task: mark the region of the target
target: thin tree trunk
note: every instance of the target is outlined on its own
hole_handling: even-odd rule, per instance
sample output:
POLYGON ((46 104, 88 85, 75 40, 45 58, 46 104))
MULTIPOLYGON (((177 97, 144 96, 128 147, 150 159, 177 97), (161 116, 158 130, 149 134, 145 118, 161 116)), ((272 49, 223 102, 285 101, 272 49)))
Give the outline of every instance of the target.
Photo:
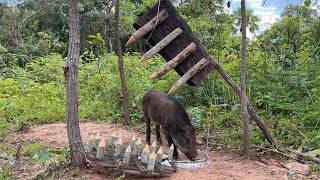
POLYGON ((247 59, 246 50, 246 11, 245 0, 241 0, 242 23, 242 56, 241 75, 241 100, 242 112, 243 124, 244 140, 243 155, 247 157, 250 155, 250 142, 249 123, 249 118, 247 106, 246 95, 246 57, 247 59))
POLYGON ((121 47, 120 34, 119 21, 120 17, 119 12, 120 9, 119 0, 116 0, 115 9, 115 36, 116 50, 118 57, 118 63, 120 74, 121 83, 122 89, 122 93, 124 105, 124 119, 127 124, 129 121, 129 98, 126 84, 125 80, 124 67, 122 51, 121 47))
POLYGON ((80 25, 78 9, 76 0, 68 0, 69 10, 69 39, 68 56, 67 61, 64 68, 64 72, 66 84, 66 114, 67 130, 72 163, 74 165, 82 168, 86 166, 86 161, 84 153, 84 149, 81 136, 80 134, 78 108, 78 71, 80 48, 80 25))

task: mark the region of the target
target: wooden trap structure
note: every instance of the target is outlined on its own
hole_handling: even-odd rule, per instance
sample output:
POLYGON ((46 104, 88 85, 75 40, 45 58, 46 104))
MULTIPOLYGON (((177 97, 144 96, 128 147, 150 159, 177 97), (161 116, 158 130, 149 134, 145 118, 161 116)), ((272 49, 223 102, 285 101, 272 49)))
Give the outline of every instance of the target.
POLYGON ((94 135, 90 135, 90 137, 87 146, 86 154, 86 158, 97 165, 109 168, 116 168, 119 172, 134 175, 146 177, 156 177, 168 175, 176 172, 177 167, 172 160, 173 152, 173 144, 170 148, 168 154, 164 154, 162 147, 157 148, 155 141, 150 147, 147 143, 142 150, 141 138, 136 140, 135 135, 127 146, 123 144, 121 137, 117 137, 114 133, 108 140, 103 138, 98 134, 94 135))
MULTIPOLYGON (((221 76, 240 97, 241 95, 239 86, 235 82, 224 70, 217 60, 213 58, 195 36, 190 28, 185 21, 179 14, 169 0, 158 0, 158 2, 154 5, 143 15, 137 19, 133 25, 137 31, 133 34, 126 44, 127 47, 133 44, 143 37, 153 46, 150 50, 143 55, 140 61, 141 63, 158 53, 168 62, 165 65, 151 75, 150 79, 159 78, 172 69, 173 69, 182 77, 173 85, 168 94, 174 93, 178 89, 185 83, 191 86, 196 86, 200 84, 205 76, 214 69, 218 72, 221 76)), ((248 100, 247 101, 248 112, 250 113, 251 117, 258 126, 267 140, 273 145, 276 144, 267 128, 248 100)))
POLYGON ((127 42, 126 46, 129 46, 136 42, 142 37, 146 38, 153 47, 141 57, 140 63, 159 53, 168 63, 151 75, 150 79, 152 79, 160 77, 172 69, 175 69, 178 74, 182 77, 174 84, 169 92, 169 94, 174 92, 185 83, 189 84, 191 86, 195 86, 199 85, 205 76, 215 68, 211 62, 212 60, 208 52, 193 34, 191 29, 179 14, 169 0, 160 0, 143 15, 137 19, 133 25, 136 31, 127 42))

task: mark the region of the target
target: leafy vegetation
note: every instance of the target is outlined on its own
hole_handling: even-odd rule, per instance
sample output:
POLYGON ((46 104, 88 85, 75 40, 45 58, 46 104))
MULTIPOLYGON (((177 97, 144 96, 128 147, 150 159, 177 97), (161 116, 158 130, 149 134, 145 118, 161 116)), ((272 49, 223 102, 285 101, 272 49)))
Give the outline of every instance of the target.
MULTIPOLYGON (((288 147, 306 152, 320 149, 320 75, 320 20, 319 11, 310 8, 310 1, 305 1, 304 6, 290 5, 285 8, 280 19, 267 30, 249 40, 248 47, 247 97, 267 125, 281 147, 288 147)), ((0 21, 2 32, 0 36, 0 133, 1 139, 19 127, 22 122, 30 122, 35 125, 63 121, 65 117, 65 84, 63 70, 67 50, 68 32, 66 5, 63 1, 26 0, 15 6, 0 2, 0 21)), ((120 81, 116 56, 113 51, 114 42, 113 17, 113 1, 95 1, 80 0, 79 5, 81 16, 81 60, 79 68, 79 112, 81 121, 100 121, 117 123, 122 122, 123 106, 121 96, 120 81)), ((201 86, 196 88, 185 85, 175 96, 184 103, 197 129, 204 132, 214 129, 215 133, 210 141, 211 145, 223 144, 236 149, 242 148, 242 136, 239 98, 216 72, 212 72, 201 86)), ((240 18, 238 10, 231 14, 224 11, 222 0, 210 1, 175 1, 178 10, 210 53, 216 58, 235 81, 239 84, 240 78, 240 39, 238 35, 240 18)), ((148 89, 155 88, 167 92, 179 77, 174 71, 157 80, 150 81, 147 77, 165 63, 159 55, 144 64, 137 63, 141 53, 149 49, 150 45, 144 40, 140 42, 127 49, 124 58, 126 79, 130 98, 131 120, 132 124, 143 123, 141 104, 142 97, 148 89)), ((134 30, 131 25, 135 18, 146 11, 146 6, 153 4, 155 0, 142 1, 136 0, 126 0, 121 3, 122 13, 121 36, 123 45, 134 30)), ((251 143, 268 145, 254 123, 251 123, 251 143)), ((38 162, 53 161, 55 152, 47 151, 36 151, 38 162)), ((248 9, 249 30, 256 33, 258 20, 253 10, 248 9)), ((0 153, 0 161, 10 161, 13 156, 8 153, 0 153)), ((0 168, 0 174, 5 177, 10 176, 10 172, 0 168)), ((25 147, 25 154, 36 152, 25 147)))

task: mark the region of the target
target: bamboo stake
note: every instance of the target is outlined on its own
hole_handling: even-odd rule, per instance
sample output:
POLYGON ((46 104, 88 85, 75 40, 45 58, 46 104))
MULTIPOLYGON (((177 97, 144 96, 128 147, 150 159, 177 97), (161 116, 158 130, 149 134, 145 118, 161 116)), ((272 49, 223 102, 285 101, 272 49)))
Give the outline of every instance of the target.
POLYGON ((102 160, 104 156, 105 147, 106 143, 106 140, 104 139, 100 141, 97 148, 97 153, 96 158, 100 160, 102 160))
POLYGON ((159 42, 147 52, 144 54, 140 60, 140 63, 152 57, 160 51, 165 47, 177 37, 183 32, 180 28, 177 28, 169 34, 159 42))
POLYGON ((114 156, 118 157, 120 155, 123 148, 123 145, 121 137, 120 139, 119 137, 118 141, 115 142, 115 145, 114 156))
POLYGON ((155 152, 156 152, 156 141, 153 141, 152 145, 150 147, 150 153, 155 152))
POLYGON ((168 157, 169 158, 167 159, 172 161, 173 159, 174 145, 174 144, 172 143, 169 149, 168 157))
POLYGON ((141 138, 139 138, 135 144, 134 146, 133 155, 138 156, 141 154, 141 138))
POLYGON ((152 74, 149 79, 151 80, 162 76, 172 69, 174 68, 180 63, 187 58, 190 54, 196 50, 196 46, 194 42, 193 42, 187 46, 187 47, 171 60, 168 62, 162 67, 152 74))
POLYGON ((115 142, 119 139, 118 138, 115 133, 114 131, 111 137, 108 142, 108 147, 112 147, 114 143, 115 142))
POLYGON ((208 64, 209 64, 209 60, 208 62, 206 58, 205 58, 203 58, 196 64, 180 78, 172 87, 168 93, 168 94, 172 94, 173 93, 178 89, 185 83, 195 74, 202 69, 208 64))
POLYGON ((131 154, 131 145, 129 145, 126 149, 124 155, 123 162, 124 166, 125 166, 129 165, 131 154))
POLYGON ((136 42, 149 32, 156 26, 161 23, 168 18, 169 14, 167 13, 165 9, 164 9, 162 10, 161 10, 157 16, 156 16, 143 26, 136 31, 130 38, 127 42, 125 46, 127 47, 135 43, 136 42))
POLYGON ((99 134, 98 132, 94 138, 94 146, 93 146, 96 150, 101 140, 100 132, 99 134))
POLYGON ((131 140, 130 142, 131 150, 132 151, 136 142, 136 136, 134 135, 131 140))
POLYGON ((94 140, 94 136, 92 133, 89 137, 88 144, 88 151, 91 152, 92 152, 94 146, 95 138, 94 140))
POLYGON ((156 153, 153 152, 153 154, 152 152, 149 158, 147 167, 147 171, 153 172, 155 164, 156 158, 156 153))
POLYGON ((157 156, 156 161, 159 163, 161 163, 163 156, 163 151, 161 146, 157 152, 157 156))
POLYGON ((148 144, 146 144, 146 145, 142 152, 142 157, 141 162, 145 164, 147 164, 148 163, 149 155, 150 152, 148 144))

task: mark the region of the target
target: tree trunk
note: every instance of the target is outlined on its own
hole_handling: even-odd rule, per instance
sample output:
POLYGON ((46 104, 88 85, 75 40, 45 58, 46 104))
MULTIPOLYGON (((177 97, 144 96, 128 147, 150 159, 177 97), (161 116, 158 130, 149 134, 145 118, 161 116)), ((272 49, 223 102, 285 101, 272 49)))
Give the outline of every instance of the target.
POLYGON ((116 52, 118 56, 118 65, 120 73, 121 84, 122 88, 122 93, 124 105, 124 119, 127 124, 129 121, 129 98, 126 84, 125 80, 124 67, 122 51, 121 47, 120 34, 119 21, 120 17, 119 12, 120 9, 119 0, 116 0, 115 9, 115 38, 116 48, 116 52))
POLYGON ((74 165, 82 168, 86 166, 86 162, 82 140, 80 134, 78 108, 78 69, 80 49, 80 25, 78 9, 76 0, 68 0, 69 10, 69 39, 68 56, 67 61, 64 68, 64 73, 66 84, 66 114, 67 130, 72 163, 74 165))
POLYGON ((247 106, 246 95, 246 57, 247 59, 246 52, 246 11, 245 0, 241 0, 242 23, 242 56, 241 75, 241 97, 240 95, 241 100, 242 112, 243 124, 244 140, 243 155, 247 157, 250 155, 250 143, 249 124, 249 118, 247 106))

